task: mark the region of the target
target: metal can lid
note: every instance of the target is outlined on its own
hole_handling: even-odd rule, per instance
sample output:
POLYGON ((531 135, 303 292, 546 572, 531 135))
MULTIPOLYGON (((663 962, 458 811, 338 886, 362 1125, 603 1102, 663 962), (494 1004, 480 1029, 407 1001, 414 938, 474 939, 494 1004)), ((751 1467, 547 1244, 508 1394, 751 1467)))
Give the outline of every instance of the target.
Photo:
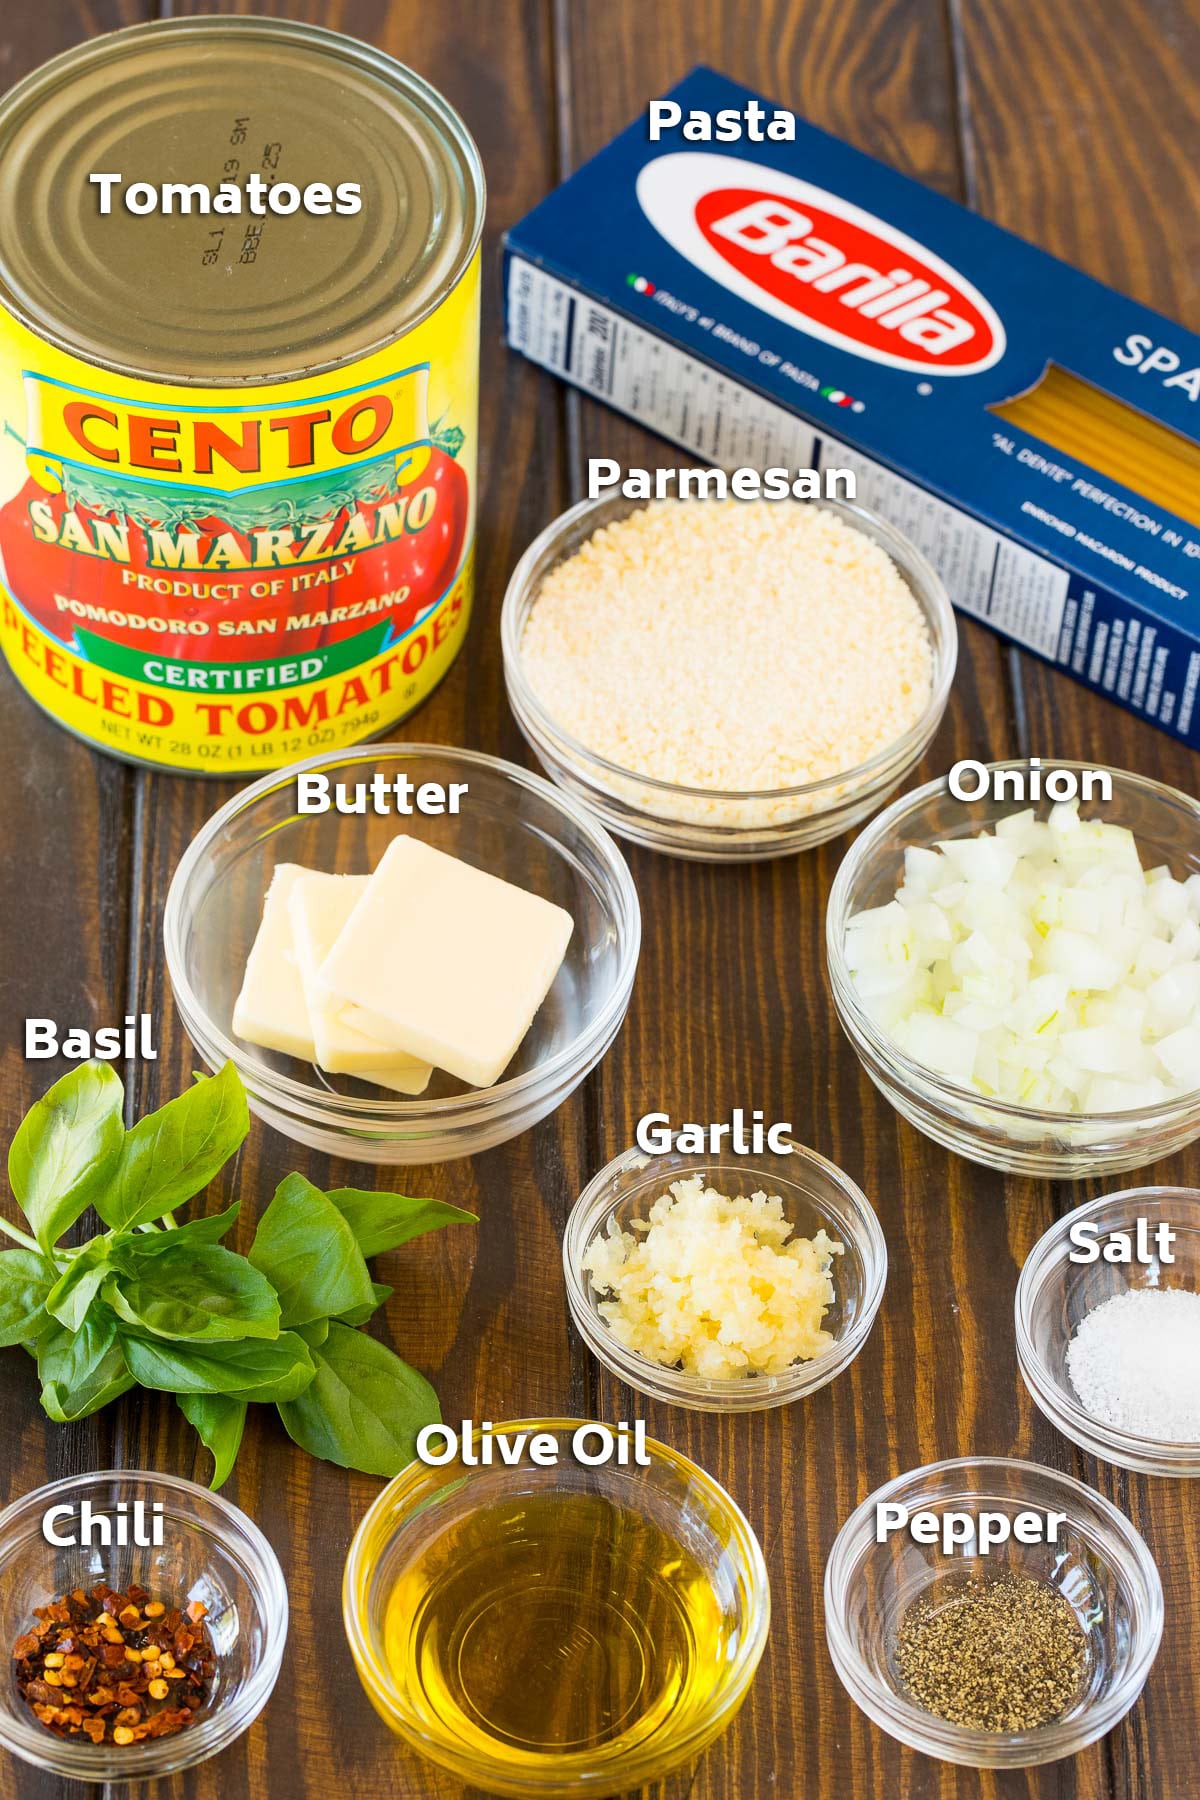
POLYGON ((425 317, 463 274, 478 244, 485 204, 479 153, 456 111, 426 81, 380 51, 329 30, 260 17, 208 17, 141 24, 88 42, 37 69, 0 103, 0 300, 35 332, 75 355, 126 375, 187 384, 231 385, 292 379, 338 367, 383 347, 425 317), (118 172, 125 182, 242 183, 255 170, 267 181, 360 185, 363 205, 356 215, 129 213, 118 197, 105 217, 90 174, 118 172))

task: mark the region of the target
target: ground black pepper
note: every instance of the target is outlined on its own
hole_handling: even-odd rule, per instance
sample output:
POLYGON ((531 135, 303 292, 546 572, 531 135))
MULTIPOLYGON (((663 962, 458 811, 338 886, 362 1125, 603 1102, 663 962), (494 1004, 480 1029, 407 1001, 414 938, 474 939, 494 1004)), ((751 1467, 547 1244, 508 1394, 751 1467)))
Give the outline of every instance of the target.
POLYGON ((1085 1635, 1072 1608, 1059 1591, 1046 1582, 1013 1573, 941 1584, 909 1605, 900 1623, 895 1642, 895 1660, 905 1686, 917 1704, 946 1721, 986 1731, 1011 1732, 1033 1729, 1060 1716, 1079 1691, 1087 1660, 1085 1635))

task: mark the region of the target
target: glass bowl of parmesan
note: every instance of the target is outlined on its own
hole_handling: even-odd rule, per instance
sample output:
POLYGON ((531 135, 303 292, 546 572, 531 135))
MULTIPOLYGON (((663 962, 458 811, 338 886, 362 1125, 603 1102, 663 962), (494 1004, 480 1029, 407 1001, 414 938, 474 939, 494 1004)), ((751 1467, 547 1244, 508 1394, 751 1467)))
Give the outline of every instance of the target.
POLYGON ((747 1412, 789 1404, 825 1386, 855 1359, 870 1333, 886 1282, 887 1254, 883 1232, 868 1199, 843 1171, 810 1149, 794 1144, 785 1151, 740 1156, 625 1151, 600 1170, 572 1207, 563 1241, 564 1272, 571 1315, 589 1348, 614 1375, 649 1397, 701 1412, 747 1412))
POLYGON ((718 498, 640 501, 608 496, 579 503, 551 523, 530 546, 512 574, 502 609, 501 639, 509 701, 520 728, 547 773, 622 838, 695 861, 756 861, 791 854, 831 839, 873 813, 916 765, 942 719, 956 662, 958 632, 945 586, 922 554, 899 531, 865 508, 848 502, 718 498))
POLYGON ((1092 1456, 1140 1473, 1179 1478, 1200 1478, 1200 1191, 1155 1186, 1128 1189, 1093 1200, 1058 1219, 1036 1244, 1023 1265, 1015 1296, 1016 1345, 1022 1377, 1036 1404, 1057 1429, 1092 1456))

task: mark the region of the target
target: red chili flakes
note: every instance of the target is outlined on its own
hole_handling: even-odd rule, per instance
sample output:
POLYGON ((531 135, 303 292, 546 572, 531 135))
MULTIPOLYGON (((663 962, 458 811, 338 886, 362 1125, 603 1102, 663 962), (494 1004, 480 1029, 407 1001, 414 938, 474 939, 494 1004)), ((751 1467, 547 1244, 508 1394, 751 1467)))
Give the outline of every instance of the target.
POLYGON ((183 1610, 154 1599, 136 1584, 120 1593, 101 1583, 88 1593, 79 1588, 34 1611, 39 1624, 18 1637, 12 1650, 17 1688, 39 1721, 59 1738, 82 1734, 96 1744, 109 1741, 119 1746, 173 1734, 190 1726, 210 1695, 217 1662, 202 1603, 193 1601, 183 1610))

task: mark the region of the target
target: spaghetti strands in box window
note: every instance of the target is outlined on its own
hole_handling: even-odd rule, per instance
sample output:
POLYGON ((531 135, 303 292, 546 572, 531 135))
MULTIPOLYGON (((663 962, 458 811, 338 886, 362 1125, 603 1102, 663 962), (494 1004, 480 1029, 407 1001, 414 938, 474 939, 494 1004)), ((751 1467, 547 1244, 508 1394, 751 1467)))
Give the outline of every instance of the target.
POLYGON ((17 680, 58 722, 98 747, 137 762, 214 775, 257 771, 376 735, 413 711, 445 673, 462 643, 471 606, 482 176, 476 149, 456 113, 418 76, 379 52, 331 32, 271 19, 201 17, 136 27, 88 42, 35 71, 0 106, 0 641, 17 680))
POLYGON ((934 565, 958 608, 1192 744, 1200 746, 1200 338, 778 108, 711 70, 700 67, 507 234, 505 270, 507 337, 515 349, 723 468, 850 470, 858 500, 900 529, 934 565))

